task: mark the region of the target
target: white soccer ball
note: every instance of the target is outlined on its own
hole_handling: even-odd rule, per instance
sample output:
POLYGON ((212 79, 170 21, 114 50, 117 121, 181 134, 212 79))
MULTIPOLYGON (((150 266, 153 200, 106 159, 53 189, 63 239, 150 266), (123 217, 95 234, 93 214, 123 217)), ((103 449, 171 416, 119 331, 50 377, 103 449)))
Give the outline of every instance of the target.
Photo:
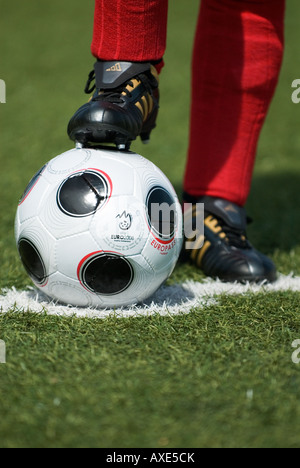
POLYGON ((117 151, 110 149, 72 149, 51 160, 33 177, 20 201, 16 214, 15 235, 20 257, 27 272, 36 286, 53 299, 72 306, 110 308, 139 303, 150 297, 172 273, 178 259, 182 245, 182 211, 174 189, 168 179, 154 164, 137 154, 117 151))

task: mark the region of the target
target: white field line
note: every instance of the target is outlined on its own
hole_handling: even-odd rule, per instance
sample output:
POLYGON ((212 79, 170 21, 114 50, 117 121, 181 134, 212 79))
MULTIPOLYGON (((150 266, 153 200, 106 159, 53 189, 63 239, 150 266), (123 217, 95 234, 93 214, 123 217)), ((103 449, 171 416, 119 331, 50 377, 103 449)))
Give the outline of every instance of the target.
POLYGON ((216 303, 218 296, 222 294, 229 295, 244 294, 248 292, 254 293, 284 291, 300 291, 300 277, 295 277, 292 273, 288 276, 280 275, 276 283, 256 285, 251 284, 225 283, 207 278, 202 282, 187 281, 184 283, 171 286, 162 286, 151 299, 142 304, 124 308, 112 309, 94 309, 78 308, 70 306, 65 306, 54 302, 37 289, 33 288, 28 288, 27 290, 19 291, 14 288, 3 290, 0 296, 0 313, 5 313, 12 310, 16 312, 20 311, 25 312, 46 313, 49 315, 72 316, 95 318, 106 318, 111 315, 115 315, 119 317, 142 316, 146 316, 155 314, 166 315, 175 315, 185 313, 189 313, 193 307, 198 307, 202 308, 216 303))

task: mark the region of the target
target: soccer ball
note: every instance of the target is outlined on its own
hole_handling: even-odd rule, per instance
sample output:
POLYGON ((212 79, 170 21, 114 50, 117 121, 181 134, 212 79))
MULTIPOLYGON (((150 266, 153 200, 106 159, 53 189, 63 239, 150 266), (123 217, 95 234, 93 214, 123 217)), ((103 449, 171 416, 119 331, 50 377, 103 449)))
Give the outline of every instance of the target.
POLYGON ((27 272, 36 286, 53 299, 66 304, 83 307, 113 308, 141 302, 150 297, 172 273, 181 251, 183 223, 181 207, 174 189, 168 179, 155 165, 138 154, 108 149, 84 149, 67 151, 48 162, 31 180, 19 203, 15 224, 15 236, 20 257, 27 272))

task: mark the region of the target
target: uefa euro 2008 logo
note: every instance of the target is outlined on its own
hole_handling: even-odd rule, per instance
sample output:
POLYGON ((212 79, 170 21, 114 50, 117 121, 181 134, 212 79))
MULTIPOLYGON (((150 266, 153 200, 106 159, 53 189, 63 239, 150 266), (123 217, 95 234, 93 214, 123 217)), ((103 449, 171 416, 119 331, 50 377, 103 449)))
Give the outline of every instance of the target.
POLYGON ((0 103, 6 103, 6 84, 4 80, 0 79, 0 103))

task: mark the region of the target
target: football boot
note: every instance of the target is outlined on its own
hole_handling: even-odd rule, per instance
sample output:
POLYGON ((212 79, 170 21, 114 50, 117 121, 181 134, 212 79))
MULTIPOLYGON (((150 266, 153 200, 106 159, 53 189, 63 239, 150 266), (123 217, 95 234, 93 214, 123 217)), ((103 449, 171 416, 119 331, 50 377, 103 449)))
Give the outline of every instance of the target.
POLYGON ((274 282, 277 276, 276 268, 272 261, 253 247, 247 238, 246 229, 249 219, 244 208, 223 199, 206 196, 195 199, 185 194, 185 202, 191 204, 189 208, 185 213, 185 221, 187 228, 191 232, 185 232, 186 241, 193 241, 192 249, 183 251, 183 259, 188 259, 199 268, 208 276, 230 282, 239 282, 243 283, 250 282, 274 282), (196 217, 201 215, 201 208, 203 213, 203 205, 196 204, 204 204, 204 234, 197 235, 196 227, 196 217))
POLYGON ((75 141, 78 146, 85 146, 91 143, 105 144, 110 143, 116 144, 119 150, 129 150, 131 142, 140 136, 144 144, 149 142, 151 131, 155 128, 159 105, 159 85, 157 69, 151 63, 121 62, 111 62, 97 61, 89 77, 85 90, 87 94, 94 93, 89 102, 80 107, 70 120, 68 127, 68 134, 71 140, 75 141))

